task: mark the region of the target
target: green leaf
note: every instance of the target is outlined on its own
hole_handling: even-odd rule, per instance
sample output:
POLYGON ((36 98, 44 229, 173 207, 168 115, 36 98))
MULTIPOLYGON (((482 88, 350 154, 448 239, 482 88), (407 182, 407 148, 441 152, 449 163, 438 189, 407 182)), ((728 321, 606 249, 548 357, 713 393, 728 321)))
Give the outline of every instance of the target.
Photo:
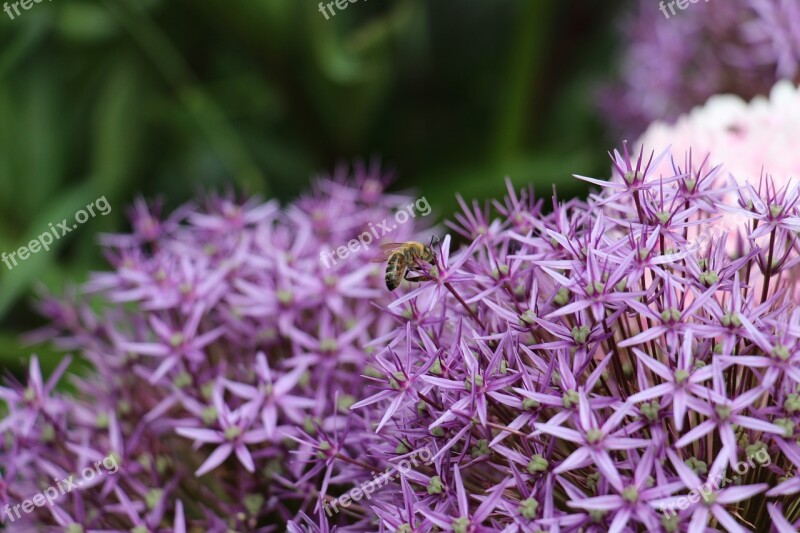
MULTIPOLYGON (((17 267, 8 259, 13 268, 9 269, 5 263, 0 263, 0 319, 6 314, 28 287, 56 262, 58 250, 79 231, 91 231, 87 224, 80 225, 70 233, 53 241, 48 252, 43 249, 22 261, 17 260, 17 267)), ((40 235, 51 231, 50 222, 55 226, 65 218, 68 224, 72 224, 76 212, 94 199, 87 183, 76 187, 64 194, 58 195, 42 208, 24 233, 25 237, 17 242, 13 249, 0 251, 5 253, 16 252, 20 246, 27 246, 30 241, 40 235)))

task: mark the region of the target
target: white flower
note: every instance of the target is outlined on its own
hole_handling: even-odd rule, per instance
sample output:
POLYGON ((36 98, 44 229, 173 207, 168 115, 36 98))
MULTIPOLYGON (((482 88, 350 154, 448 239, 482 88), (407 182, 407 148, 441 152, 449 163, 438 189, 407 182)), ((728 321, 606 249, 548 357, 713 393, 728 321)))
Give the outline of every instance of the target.
MULTIPOLYGON (((720 95, 710 98, 706 104, 679 118, 673 126, 660 122, 653 123, 636 143, 637 150, 641 147, 658 152, 669 146, 676 162, 683 164, 685 154, 692 148, 695 162, 709 154, 711 165, 723 164, 723 177, 732 174, 738 185, 748 181, 757 184, 763 170, 773 176, 777 185, 783 185, 791 178, 800 178, 800 152, 797 148, 800 137, 800 89, 790 82, 785 80, 774 85, 769 98, 756 97, 749 104, 734 95, 720 95)), ((653 175, 671 175, 671 162, 666 158, 653 175)))
MULTIPOLYGON (((800 151, 797 146, 800 139, 800 89, 791 82, 786 80, 778 82, 772 89, 769 98, 758 96, 748 103, 734 95, 719 95, 711 97, 705 105, 697 107, 688 114, 680 117, 675 124, 654 122, 634 145, 636 151, 643 147, 648 153, 654 149, 657 154, 669 148, 675 163, 685 170, 685 158, 690 148, 695 167, 708 155, 710 167, 721 165, 719 187, 728 186, 733 188, 721 198, 724 204, 735 206, 737 201, 735 186, 742 186, 748 182, 757 190, 762 173, 771 175, 777 188, 781 188, 790 182, 795 185, 800 179, 800 151)), ((738 214, 726 214, 720 222, 721 228, 743 230, 746 219, 738 214)), ((671 159, 666 157, 649 173, 650 179, 674 175, 671 159)), ((735 239, 729 239, 729 247, 735 246, 735 239)))

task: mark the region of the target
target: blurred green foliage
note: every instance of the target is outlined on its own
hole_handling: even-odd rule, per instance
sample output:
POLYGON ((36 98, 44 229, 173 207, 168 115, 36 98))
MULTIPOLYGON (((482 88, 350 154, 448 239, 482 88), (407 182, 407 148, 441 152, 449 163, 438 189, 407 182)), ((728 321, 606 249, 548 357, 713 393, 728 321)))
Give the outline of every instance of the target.
POLYGON ((202 189, 226 187, 231 182, 241 191, 288 198, 302 190, 313 175, 360 158, 377 157, 398 174, 397 188, 416 187, 442 216, 455 209, 454 194, 485 199, 503 194, 506 174, 518 185, 534 183, 540 195, 549 196, 554 183, 563 197, 584 193, 572 172, 605 175, 607 143, 593 110, 593 87, 611 69, 615 2, 536 0, 360 0, 326 20, 312 0, 57 0, 36 4, 13 20, 0 12, 0 251, 11 251, 103 194, 114 208, 107 217, 96 217, 56 243, 57 250, 36 254, 11 272, 0 264, 0 360, 15 372, 28 349, 19 345, 18 335, 42 323, 30 309, 31 294, 38 281, 57 292, 103 265, 95 237, 101 232, 125 229, 124 210, 136 195, 163 196, 170 209, 202 189))

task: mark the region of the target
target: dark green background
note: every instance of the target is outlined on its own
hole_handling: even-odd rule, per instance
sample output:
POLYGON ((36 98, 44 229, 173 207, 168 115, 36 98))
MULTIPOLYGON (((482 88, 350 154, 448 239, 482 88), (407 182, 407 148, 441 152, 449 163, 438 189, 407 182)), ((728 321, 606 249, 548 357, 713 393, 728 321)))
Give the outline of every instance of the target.
MULTIPOLYGON (((327 21, 310 0, 45 0, 12 21, 0 11, 0 251, 12 251, 98 197, 105 196, 114 208, 109 216, 94 218, 58 242, 58 250, 37 254, 10 272, 0 263, 0 365, 16 372, 31 349, 20 344, 19 335, 43 323, 30 308, 37 283, 59 292, 103 266, 96 235, 126 228, 124 212, 136 195, 162 196, 170 209, 204 189, 221 189, 232 183, 238 190, 289 199, 300 192, 314 175, 360 159, 378 158, 399 177, 394 188, 416 187, 441 218, 454 210, 456 191, 471 199, 502 196, 506 174, 519 186, 532 182, 540 195, 550 196, 553 183, 565 198, 586 192, 571 173, 606 175, 607 150, 619 142, 607 136, 595 111, 595 90, 614 73, 617 2, 545 0, 360 0, 327 21)), ((53 359, 36 347, 47 362, 53 359)))

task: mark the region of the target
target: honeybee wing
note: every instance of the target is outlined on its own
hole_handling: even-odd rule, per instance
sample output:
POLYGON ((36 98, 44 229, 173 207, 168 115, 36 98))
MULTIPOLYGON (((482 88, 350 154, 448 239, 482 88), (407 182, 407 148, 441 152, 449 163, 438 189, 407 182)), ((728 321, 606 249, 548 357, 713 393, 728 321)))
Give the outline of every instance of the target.
POLYGON ((388 259, 395 250, 405 245, 405 243, 387 243, 380 245, 380 253, 370 261, 373 263, 381 263, 387 261, 388 259))

